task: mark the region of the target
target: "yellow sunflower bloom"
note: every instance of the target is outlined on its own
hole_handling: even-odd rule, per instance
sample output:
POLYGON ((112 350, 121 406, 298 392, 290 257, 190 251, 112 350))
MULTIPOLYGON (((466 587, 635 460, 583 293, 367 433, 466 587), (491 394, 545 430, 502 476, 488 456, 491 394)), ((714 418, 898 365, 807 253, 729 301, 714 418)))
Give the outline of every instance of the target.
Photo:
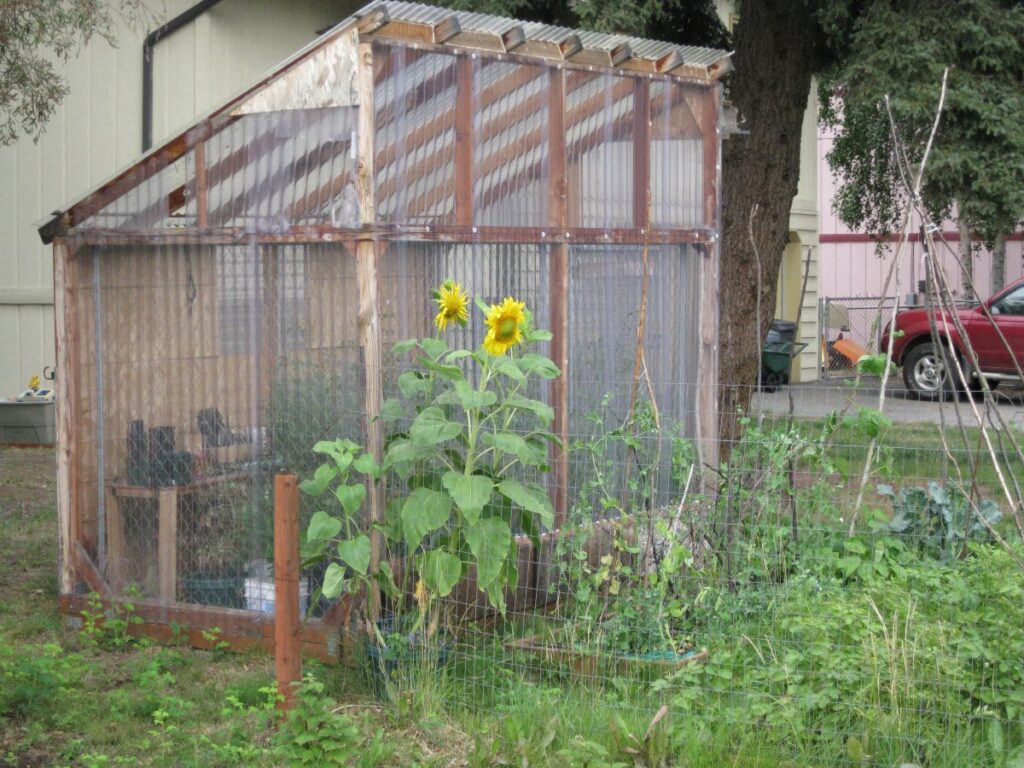
POLYGON ((525 303, 516 301, 510 297, 506 297, 502 303, 491 306, 487 313, 486 322, 489 329, 482 345, 486 351, 495 356, 504 354, 512 347, 522 342, 522 330, 526 320, 525 303))
POLYGON ((439 311, 434 320, 435 324, 439 330, 444 331, 449 324, 454 323, 465 325, 467 321, 468 298, 461 285, 452 281, 445 281, 435 293, 439 311))

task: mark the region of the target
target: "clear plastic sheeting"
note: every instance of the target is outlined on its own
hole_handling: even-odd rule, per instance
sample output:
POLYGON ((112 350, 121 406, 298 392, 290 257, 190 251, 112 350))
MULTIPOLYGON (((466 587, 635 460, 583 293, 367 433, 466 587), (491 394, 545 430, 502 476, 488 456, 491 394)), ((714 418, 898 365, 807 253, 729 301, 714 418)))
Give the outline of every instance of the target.
POLYGON ((634 170, 636 148, 633 140, 635 117, 634 97, 638 81, 634 78, 607 73, 600 75, 573 71, 566 77, 565 114, 569 225, 590 228, 629 228, 634 226, 634 170))
POLYGON ((377 45, 374 49, 375 168, 376 214, 380 223, 416 225, 454 223, 455 151, 456 56, 418 51, 403 47, 377 45))
POLYGON ((527 227, 546 222, 549 174, 549 108, 550 76, 547 68, 500 62, 474 66, 473 103, 480 106, 474 110, 473 134, 474 142, 474 224, 484 226, 527 227))
POLYGON ((692 87, 668 81, 656 81, 650 85, 651 120, 650 167, 651 223, 654 228, 696 228, 712 226, 713 222, 704 221, 704 175, 697 170, 702 168, 705 156, 704 135, 698 116, 694 114, 690 104, 702 105, 698 92, 692 87))

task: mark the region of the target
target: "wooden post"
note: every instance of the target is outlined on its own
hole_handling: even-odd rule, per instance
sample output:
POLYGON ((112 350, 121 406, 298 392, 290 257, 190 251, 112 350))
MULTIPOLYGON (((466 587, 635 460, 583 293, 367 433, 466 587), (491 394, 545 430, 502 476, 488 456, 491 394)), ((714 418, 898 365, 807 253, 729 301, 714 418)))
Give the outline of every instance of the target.
POLYGON ((474 148, 472 130, 474 118, 473 89, 474 81, 473 56, 468 54, 457 57, 455 124, 455 213, 457 226, 471 228, 474 218, 474 208, 473 191, 474 187, 473 164, 474 148))
MULTIPOLYGON (((714 227, 717 241, 704 247, 700 267, 700 338, 697 380, 697 444, 699 460, 703 468, 717 469, 719 455, 718 387, 719 285, 719 258, 718 254, 721 223, 718 219, 718 183, 721 158, 721 143, 718 128, 718 115, 721 93, 721 86, 705 91, 700 113, 704 152, 703 177, 705 226, 714 227)), ((714 491, 714 472, 704 471, 704 492, 709 494, 714 491)))
POLYGON ((175 487, 160 488, 158 496, 158 568, 159 596, 161 600, 170 603, 176 602, 177 586, 177 543, 178 493, 175 487))
POLYGON ((651 133, 650 126, 651 116, 650 93, 650 82, 646 78, 638 77, 635 82, 634 97, 634 121, 633 140, 634 154, 633 171, 634 179, 633 202, 633 226, 635 230, 646 232, 650 225, 650 210, 648 204, 648 196, 650 188, 650 149, 651 133))
MULTIPOLYGON (((556 529, 564 525, 568 503, 568 384, 569 346, 568 337, 569 297, 569 245, 563 239, 552 245, 549 257, 549 308, 552 336, 550 351, 552 359, 561 371, 561 376, 551 382, 551 398, 554 411, 553 431, 562 441, 563 447, 552 446, 552 479, 556 529)), ((559 67, 550 71, 549 98, 548 104, 550 168, 549 189, 549 221, 557 237, 564 236, 567 223, 567 183, 565 117, 565 71, 559 67)))
POLYGON ((56 387, 58 394, 56 402, 57 460, 58 565, 58 592, 62 595, 74 593, 73 549, 76 529, 74 507, 77 499, 73 491, 73 461, 79 457, 73 446, 78 437, 72 428, 77 404, 72 388, 77 372, 72 370, 74 353, 72 335, 76 326, 74 315, 76 292, 75 270, 71 250, 63 239, 56 239, 53 244, 54 308, 56 351, 56 387))
POLYGON ((209 227, 209 212, 207 171, 205 155, 205 142, 199 141, 194 148, 193 153, 195 176, 195 189, 197 209, 197 225, 201 228, 209 227))
POLYGON ((299 503, 298 480, 295 475, 277 474, 274 483, 274 572, 275 594, 275 661, 276 677, 279 694, 283 697, 278 707, 284 711, 291 708, 295 702, 293 684, 301 680, 302 673, 301 664, 299 592, 299 503))
MULTIPOLYGON (((379 419, 383 398, 381 327, 379 319, 377 276, 378 246, 370 232, 375 224, 375 188, 374 165, 375 158, 374 127, 375 118, 373 93, 374 69, 372 44, 360 43, 359 48, 359 67, 357 75, 359 102, 356 184, 360 207, 360 222, 365 234, 356 242, 356 269, 359 303, 357 324, 365 374, 364 400, 368 451, 379 463, 383 458, 383 429, 379 419)), ((369 490, 370 523, 383 521, 383 495, 379 484, 370 481, 369 490)), ((371 535, 370 574, 377 574, 382 550, 381 534, 375 529, 371 535)), ((369 588, 367 614, 371 621, 377 621, 380 602, 379 589, 374 581, 369 588)))

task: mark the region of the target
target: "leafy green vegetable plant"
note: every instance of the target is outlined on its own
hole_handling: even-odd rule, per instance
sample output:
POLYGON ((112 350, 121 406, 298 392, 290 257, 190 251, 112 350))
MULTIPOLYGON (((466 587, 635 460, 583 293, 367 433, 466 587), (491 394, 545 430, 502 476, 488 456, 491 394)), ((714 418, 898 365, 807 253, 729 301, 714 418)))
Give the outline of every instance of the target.
POLYGON ((998 505, 990 500, 981 500, 976 504, 955 486, 945 487, 931 480, 926 488, 916 487, 904 488, 897 492, 889 485, 881 484, 877 488, 879 494, 891 500, 894 515, 889 528, 933 556, 948 561, 964 553, 968 541, 989 541, 991 537, 990 529, 1000 521, 1001 515, 998 505))

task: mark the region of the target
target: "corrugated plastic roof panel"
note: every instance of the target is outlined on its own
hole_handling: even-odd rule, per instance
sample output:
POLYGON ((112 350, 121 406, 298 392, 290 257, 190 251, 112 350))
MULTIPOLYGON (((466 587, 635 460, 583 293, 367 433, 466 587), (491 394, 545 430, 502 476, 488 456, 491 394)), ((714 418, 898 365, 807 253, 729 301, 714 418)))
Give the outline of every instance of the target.
POLYGON ((558 44, 573 35, 577 36, 585 49, 610 51, 625 43, 629 46, 634 58, 656 61, 672 53, 678 54, 686 65, 706 68, 720 61, 728 55, 725 51, 695 46, 682 46, 664 42, 622 35, 616 35, 580 30, 534 22, 522 22, 515 19, 474 12, 454 11, 444 8, 397 0, 383 0, 374 3, 357 12, 354 16, 361 18, 382 9, 387 13, 390 20, 433 26, 455 15, 462 32, 501 35, 516 27, 522 27, 528 41, 558 44))

